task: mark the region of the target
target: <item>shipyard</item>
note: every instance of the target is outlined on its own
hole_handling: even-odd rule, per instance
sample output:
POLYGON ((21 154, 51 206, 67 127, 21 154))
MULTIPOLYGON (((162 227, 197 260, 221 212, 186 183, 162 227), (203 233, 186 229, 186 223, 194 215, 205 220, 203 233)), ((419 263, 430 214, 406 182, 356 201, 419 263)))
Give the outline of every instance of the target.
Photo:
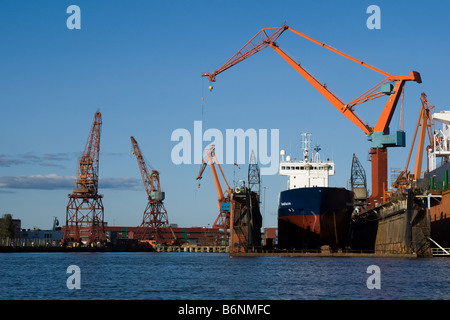
MULTIPOLYGON (((239 14, 226 11, 224 3, 201 4, 195 14, 185 3, 170 9, 165 4, 113 5, 107 10, 128 15, 121 26, 112 26, 115 36, 102 29, 106 17, 90 20, 98 4, 71 6, 65 14, 64 36, 48 26, 55 22, 52 11, 45 13, 49 36, 18 28, 12 18, 8 18, 15 31, 3 36, 10 46, 4 56, 12 65, 4 70, 11 79, 0 101, 6 112, 0 121, 3 137, 0 153, 0 263, 12 261, 8 280, 21 270, 21 258, 37 268, 50 264, 48 273, 55 272, 57 264, 81 266, 83 281, 114 279, 120 284, 101 298, 122 298, 116 288, 133 288, 138 297, 154 299, 262 299, 313 299, 369 297, 370 291, 341 296, 338 288, 327 296, 318 290, 298 291, 309 280, 337 283, 344 278, 354 284, 380 264, 384 273, 396 262, 405 266, 435 263, 442 269, 450 257, 450 105, 442 81, 449 65, 438 62, 449 44, 435 45, 446 25, 440 18, 433 19, 441 28, 427 26, 427 31, 410 31, 389 16, 385 5, 364 7, 360 31, 351 15, 336 4, 329 5, 347 18, 334 27, 314 14, 318 7, 311 3, 294 4, 296 10, 274 9, 279 16, 238 21, 239 14), (155 32, 157 23, 142 24, 144 14, 152 7, 155 21, 163 22, 163 11, 172 12, 170 29, 155 32), (228 30, 213 24, 205 29, 201 22, 214 11, 218 17, 232 17, 228 30), (416 38, 432 31, 427 50, 416 50, 416 38), (36 57, 23 50, 22 38, 38 47, 36 57), (189 40, 174 30, 187 30, 187 26, 196 29, 189 40), (272 297, 269 288, 275 284, 279 291, 272 297), (64 76, 60 68, 73 60, 64 76), (56 58, 56 49, 68 52, 56 58), (386 8, 383 18, 377 13, 380 8, 386 8), (97 280, 93 269, 103 272, 97 280), (346 279, 346 262, 351 271, 346 279), (334 270, 328 278, 324 270, 334 270), (128 272, 131 280, 124 285, 128 272)), ((214 308, 208 305, 184 304, 179 308, 179 314, 214 317, 214 308)), ((251 304, 243 304, 242 314, 267 313, 251 304)), ((445 278, 433 298, 448 299, 445 278)), ((40 299, 53 289, 43 288, 27 297, 40 299)), ((376 292, 375 299, 396 299, 376 292)), ((397 15, 406 17, 396 5, 397 15)), ((440 276, 430 273, 435 283, 440 276)), ((97 295, 94 284, 89 294, 97 295)))
MULTIPOLYGON (((55 245, 66 250, 75 249, 144 250, 162 252, 227 252, 231 255, 294 255, 321 253, 317 256, 353 256, 360 254, 417 256, 450 255, 449 220, 449 183, 448 172, 450 160, 450 111, 435 112, 435 106, 430 103, 425 92, 420 97, 421 107, 405 168, 397 174, 396 180, 388 188, 388 150, 393 147, 406 147, 405 132, 400 130, 390 135, 389 125, 398 103, 403 96, 403 88, 408 81, 422 83, 420 74, 414 70, 407 76, 393 76, 315 40, 283 24, 283 27, 262 29, 255 37, 260 39, 258 43, 249 42, 222 67, 211 73, 202 73, 212 84, 222 72, 267 47, 271 47, 348 119, 360 128, 372 143, 370 151, 372 192, 369 196, 365 169, 353 153, 350 188, 329 186, 329 177, 335 174, 335 164, 330 160, 321 160, 320 145, 312 146, 311 133, 301 133, 301 148, 298 152, 299 162, 284 150, 280 151, 278 174, 287 177, 287 188, 279 193, 278 220, 275 237, 268 239, 262 229, 261 200, 261 170, 253 148, 250 153, 247 179, 230 185, 224 173, 222 150, 218 159, 214 143, 204 150, 199 173, 195 180, 200 182, 207 167, 210 167, 217 195, 218 214, 212 226, 200 231, 195 243, 189 242, 185 235, 176 235, 164 205, 165 197, 157 170, 149 169, 137 140, 131 135, 132 154, 136 159, 148 200, 140 225, 133 228, 108 228, 104 215, 103 196, 99 192, 100 140, 103 114, 95 113, 84 151, 79 160, 77 179, 68 201, 64 226, 58 229, 60 234, 47 239, 45 247, 54 250, 55 245), (276 45, 275 41, 287 30, 320 44, 324 48, 382 74, 388 77, 350 103, 343 103, 276 45), (381 97, 389 97, 375 127, 370 127, 353 112, 353 106, 381 97), (422 163, 424 155, 428 158, 426 172, 422 174, 422 163), (415 161, 414 172, 409 171, 410 161, 415 161), (200 246, 200 249, 186 249, 190 245, 200 246), (227 249, 209 249, 220 245, 227 249), (435 123, 440 124, 443 128, 435 127, 435 123), (417 149, 414 160, 413 148, 417 149)), ((21 248, 27 233, 16 232, 13 237, 19 241, 2 240, 3 251, 12 251, 7 247, 21 248)), ((245 145, 245 137, 241 135, 239 145, 245 145)), ((257 146, 256 142, 250 142, 249 146, 257 146)))

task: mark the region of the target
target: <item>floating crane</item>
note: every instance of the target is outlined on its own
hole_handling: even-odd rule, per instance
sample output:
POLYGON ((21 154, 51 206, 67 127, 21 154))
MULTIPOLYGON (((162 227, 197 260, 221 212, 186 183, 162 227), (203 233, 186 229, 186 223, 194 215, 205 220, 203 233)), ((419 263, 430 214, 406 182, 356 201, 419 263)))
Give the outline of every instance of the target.
POLYGON ((101 112, 96 112, 86 145, 83 153, 79 161, 78 174, 77 173, 76 185, 69 197, 69 201, 66 210, 66 222, 64 230, 63 241, 66 244, 70 242, 75 243, 93 244, 104 243, 106 239, 104 227, 104 208, 102 202, 103 195, 98 194, 99 163, 100 135, 102 123, 101 112))
POLYGON ((196 180, 200 180, 206 167, 209 161, 218 197, 218 201, 217 203, 219 210, 219 214, 216 219, 212 228, 221 229, 225 234, 230 227, 230 213, 232 209, 230 200, 232 196, 232 191, 227 181, 220 165, 216 158, 215 151, 215 145, 211 145, 208 149, 205 149, 205 153, 199 173, 196 180), (214 163, 214 159, 215 160, 224 180, 227 187, 226 192, 225 190, 226 196, 224 193, 221 186, 214 163))
POLYGON ((387 147, 405 147, 405 135, 404 131, 398 131, 394 134, 389 134, 389 125, 406 81, 414 81, 421 84, 421 78, 419 72, 411 71, 409 75, 394 76, 352 57, 287 26, 287 24, 277 28, 263 28, 220 68, 211 73, 205 73, 201 75, 207 77, 210 82, 214 82, 217 75, 267 47, 271 47, 299 73, 341 113, 362 130, 373 144, 370 151, 372 166, 372 194, 369 201, 373 204, 382 201, 384 189, 387 185, 387 147), (331 92, 326 86, 317 80, 300 65, 279 48, 275 42, 287 29, 298 35, 350 60, 385 76, 386 78, 350 102, 344 103, 331 92), (354 112, 354 107, 365 102, 384 96, 389 97, 375 126, 371 127, 360 119, 354 112))
POLYGON ((171 245, 176 241, 176 237, 171 226, 170 226, 167 212, 162 201, 165 199, 165 193, 161 191, 159 175, 159 172, 155 170, 149 172, 143 156, 137 142, 133 136, 131 140, 133 148, 133 153, 136 157, 148 199, 148 203, 143 215, 143 219, 141 225, 137 228, 136 238, 142 241, 149 240, 154 240, 158 244, 162 244, 171 245))

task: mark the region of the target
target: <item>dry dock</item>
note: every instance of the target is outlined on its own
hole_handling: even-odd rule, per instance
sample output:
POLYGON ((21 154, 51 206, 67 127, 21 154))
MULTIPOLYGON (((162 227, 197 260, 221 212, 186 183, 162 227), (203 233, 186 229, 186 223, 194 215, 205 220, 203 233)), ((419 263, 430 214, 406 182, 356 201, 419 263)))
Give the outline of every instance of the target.
POLYGON ((417 258, 417 254, 412 253, 408 254, 401 254, 379 253, 369 253, 347 252, 296 252, 282 251, 278 252, 268 251, 266 252, 258 252, 236 253, 230 253, 230 257, 344 257, 354 257, 389 258, 417 258))

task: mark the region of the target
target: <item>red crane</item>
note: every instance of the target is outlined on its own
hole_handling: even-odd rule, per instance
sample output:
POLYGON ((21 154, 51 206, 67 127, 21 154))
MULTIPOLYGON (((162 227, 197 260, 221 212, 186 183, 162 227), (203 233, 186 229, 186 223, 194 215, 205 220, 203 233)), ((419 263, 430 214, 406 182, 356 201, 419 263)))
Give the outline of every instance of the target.
POLYGON ((213 228, 223 230, 225 234, 230 227, 230 219, 231 205, 230 198, 231 200, 232 191, 227 181, 220 165, 216 158, 215 151, 215 145, 211 145, 208 149, 205 149, 205 155, 198 175, 196 181, 202 179, 202 175, 208 163, 209 163, 211 168, 218 198, 217 206, 218 204, 219 213, 213 225, 213 228), (215 160, 217 164, 227 187, 225 195, 222 189, 217 172, 215 167, 214 160, 215 160))
POLYGON ((171 226, 170 226, 167 212, 163 203, 166 193, 161 191, 159 175, 159 172, 155 170, 149 172, 143 156, 137 142, 134 137, 131 137, 131 141, 133 146, 133 153, 136 157, 148 199, 148 203, 143 215, 143 219, 141 225, 137 228, 136 238, 140 240, 154 240, 158 244, 162 244, 171 245, 176 241, 176 237, 171 226))
POLYGON ((106 242, 106 237, 104 227, 104 208, 102 202, 103 195, 98 194, 99 160, 100 140, 100 136, 102 121, 100 112, 96 112, 86 145, 83 153, 79 161, 78 174, 77 173, 76 185, 69 197, 69 201, 66 210, 66 221, 63 238, 64 243, 74 242, 88 244, 96 244, 106 242))
POLYGON ((371 155, 372 167, 372 194, 370 200, 373 205, 375 201, 382 201, 384 189, 387 185, 387 147, 405 146, 405 132, 399 131, 394 134, 389 134, 389 125, 406 81, 415 81, 421 84, 421 78, 419 72, 411 71, 409 75, 394 76, 387 73, 366 63, 356 59, 285 25, 278 28, 263 28, 221 67, 212 73, 202 73, 213 83, 217 75, 267 47, 271 47, 313 86, 317 90, 342 114, 363 131, 372 141, 371 155), (286 29, 329 50, 359 64, 385 76, 386 78, 350 102, 344 103, 338 98, 323 84, 318 81, 309 73, 279 48, 275 42, 286 29), (371 127, 361 120, 354 112, 354 107, 360 104, 386 95, 389 97, 375 126, 371 127))

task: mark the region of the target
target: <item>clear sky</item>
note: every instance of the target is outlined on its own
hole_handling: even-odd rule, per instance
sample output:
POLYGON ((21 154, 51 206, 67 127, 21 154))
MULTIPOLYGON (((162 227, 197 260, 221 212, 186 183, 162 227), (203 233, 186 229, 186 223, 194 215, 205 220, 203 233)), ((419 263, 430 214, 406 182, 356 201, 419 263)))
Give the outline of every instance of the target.
MULTIPOLYGON (((370 183, 369 143, 362 131, 343 116, 294 70, 269 47, 263 51, 218 76, 212 92, 208 90, 209 82, 200 75, 218 68, 262 28, 280 26, 285 23, 297 30, 394 75, 402 75, 414 70, 421 72, 423 84, 408 82, 405 87, 405 130, 407 134, 407 148, 389 149, 389 169, 403 169, 420 109, 420 93, 425 92, 438 111, 449 110, 450 42, 449 1, 287 1, 188 0, 160 1, 143 0, 0 1, 0 214, 9 213, 21 220, 23 228, 50 228, 54 216, 64 225, 68 195, 73 190, 79 157, 83 151, 95 112, 100 110, 102 118, 99 191, 104 195, 105 219, 109 225, 134 226, 140 224, 147 200, 136 160, 132 154, 130 136, 135 136, 149 165, 160 172, 161 185, 166 194, 165 205, 171 222, 184 227, 212 225, 218 214, 216 193, 209 166, 200 185, 195 180, 200 164, 174 164, 170 153, 177 143, 170 140, 174 130, 182 128, 194 134, 194 121, 203 121, 203 130, 213 128, 225 133, 226 129, 279 129, 279 146, 294 157, 300 156, 300 132, 312 133, 313 144, 321 145, 322 155, 336 162, 336 175, 329 181, 332 186, 345 187, 350 178, 352 155, 356 154, 364 166, 370 183), (367 29, 367 6, 377 4, 381 10, 381 29, 367 29), (71 4, 81 8, 81 29, 67 29, 66 21, 70 16, 66 11, 71 4)), ((277 41, 281 48, 345 101, 350 101, 383 79, 381 75, 357 65, 289 32, 285 32, 277 41)), ((276 226, 278 192, 283 190, 284 178, 275 175, 261 177, 265 191, 264 226, 276 226)), ((357 112, 370 126, 375 124, 385 102, 383 98, 358 106, 357 112)), ((234 172, 236 180, 247 179, 248 162, 234 172)), ((223 164, 228 181, 233 183, 233 165, 223 164)), ((390 127, 395 131, 401 115, 396 111, 390 127)))

